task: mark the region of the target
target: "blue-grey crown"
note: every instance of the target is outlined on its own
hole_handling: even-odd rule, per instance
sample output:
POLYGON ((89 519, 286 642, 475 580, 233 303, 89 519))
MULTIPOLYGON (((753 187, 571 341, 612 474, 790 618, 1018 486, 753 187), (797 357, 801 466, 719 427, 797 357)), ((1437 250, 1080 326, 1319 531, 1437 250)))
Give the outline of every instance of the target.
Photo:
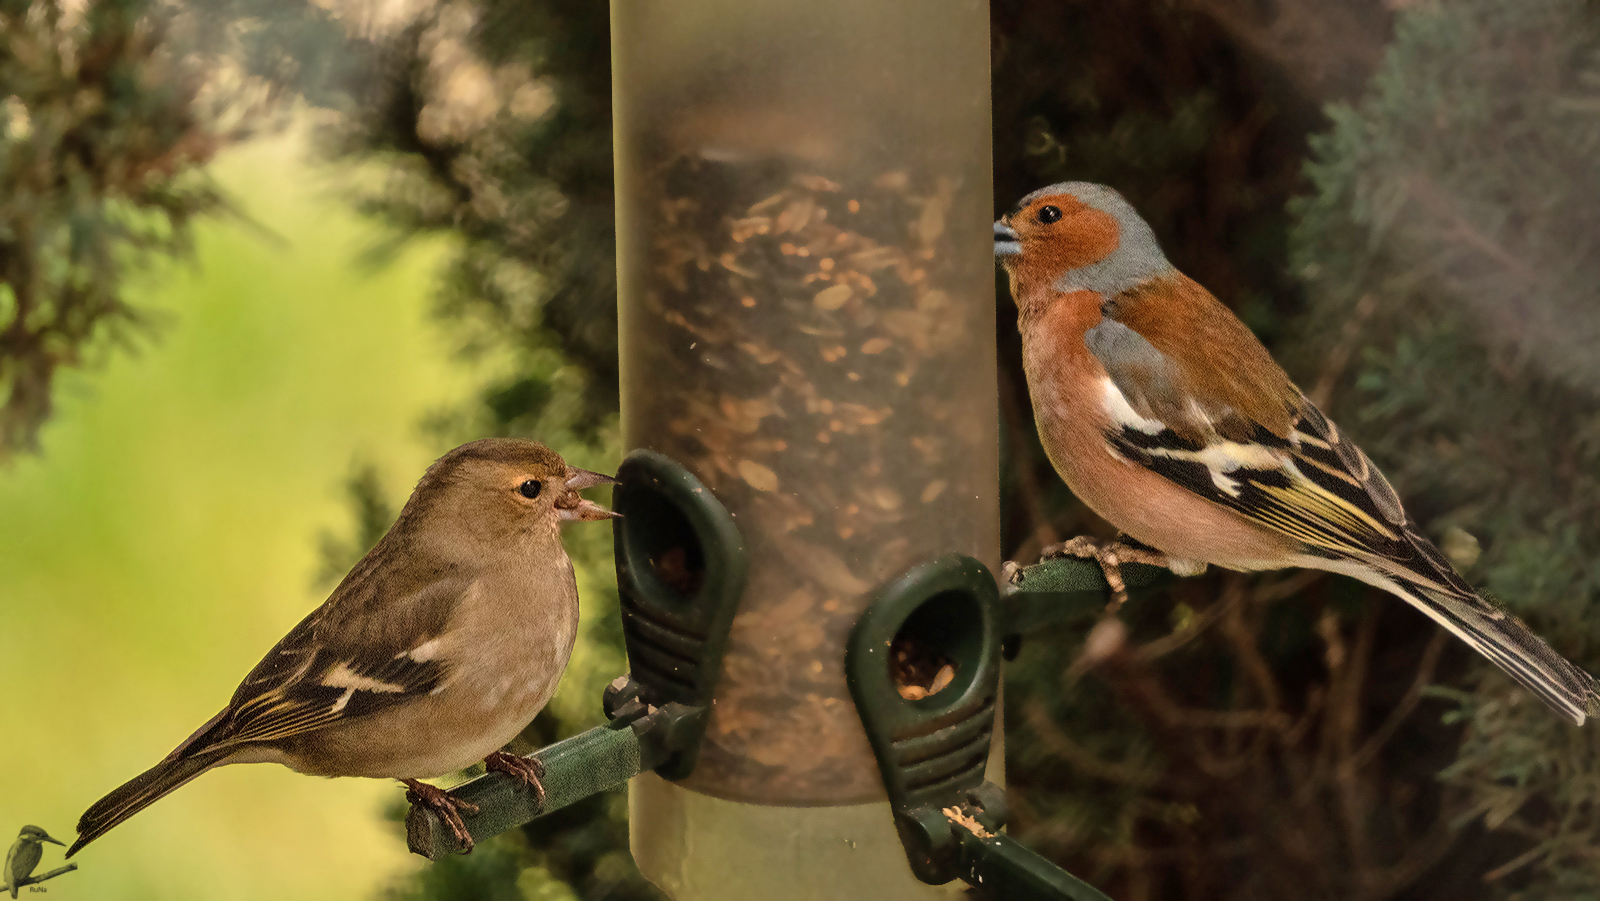
POLYGON ((1116 190, 1103 185, 1086 182, 1062 182, 1036 190, 1022 199, 1018 206, 1026 205, 1042 196, 1057 194, 1071 195, 1087 206, 1112 216, 1119 228, 1119 246, 1104 260, 1069 271, 1057 280, 1054 286, 1059 291, 1091 290, 1106 296, 1114 295, 1156 277, 1171 273, 1173 268, 1164 255, 1151 228, 1116 190))

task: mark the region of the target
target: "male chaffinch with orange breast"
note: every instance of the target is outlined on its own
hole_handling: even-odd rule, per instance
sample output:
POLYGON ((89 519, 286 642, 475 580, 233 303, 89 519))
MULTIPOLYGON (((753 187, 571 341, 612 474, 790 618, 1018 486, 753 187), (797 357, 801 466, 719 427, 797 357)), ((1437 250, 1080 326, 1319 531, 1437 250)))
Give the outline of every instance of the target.
POLYGON ((1025 373, 1042 442, 1053 465, 1077 497, 1123 533, 1157 553, 1128 544, 1105 550, 1082 538, 1064 546, 1070 554, 1100 558, 1114 587, 1117 561, 1141 560, 1191 574, 1211 564, 1242 571, 1305 567, 1346 574, 1406 600, 1473 647, 1575 724, 1600 711, 1600 687, 1592 676, 1557 654, 1506 608, 1474 591, 1408 517, 1392 487, 1370 461, 1306 398, 1243 323, 1209 292, 1168 263, 1150 227, 1116 191, 1100 185, 1072 181, 1034 191, 994 225, 995 254, 1007 272, 1019 315, 1025 373))

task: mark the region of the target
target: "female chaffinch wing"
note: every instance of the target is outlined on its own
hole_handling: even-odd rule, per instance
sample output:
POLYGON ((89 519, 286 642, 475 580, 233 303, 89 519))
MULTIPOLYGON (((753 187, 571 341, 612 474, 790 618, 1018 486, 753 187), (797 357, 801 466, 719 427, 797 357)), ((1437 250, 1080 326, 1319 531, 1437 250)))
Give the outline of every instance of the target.
POLYGON ((1026 375, 1043 444, 1055 468, 1078 497, 1123 533, 1164 553, 1175 570, 1193 569, 1203 562, 1243 571, 1303 566, 1347 574, 1407 600, 1474 648, 1579 726, 1600 708, 1597 680, 1556 653, 1508 610, 1474 591, 1409 519, 1389 482, 1298 389, 1246 327, 1209 292, 1170 266, 1149 227, 1118 193, 1099 184, 1061 183, 1033 192, 994 225, 995 253, 1007 272, 1019 311, 1026 375))

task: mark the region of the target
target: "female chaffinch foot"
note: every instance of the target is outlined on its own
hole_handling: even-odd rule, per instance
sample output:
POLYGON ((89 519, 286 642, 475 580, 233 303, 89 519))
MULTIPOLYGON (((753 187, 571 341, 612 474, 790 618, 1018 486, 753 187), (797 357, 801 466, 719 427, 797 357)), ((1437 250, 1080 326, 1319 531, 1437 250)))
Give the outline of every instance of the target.
POLYGON ((554 693, 574 647, 579 611, 573 566, 560 541, 563 522, 605 520, 615 515, 577 494, 582 489, 615 481, 607 476, 572 467, 539 442, 488 438, 459 446, 429 467, 391 528, 323 603, 282 639, 246 677, 227 706, 158 764, 107 795, 84 813, 67 856, 208 769, 234 763, 276 762, 312 775, 394 778, 406 784, 410 801, 433 807, 469 851, 472 843, 459 814, 477 809, 418 779, 446 775, 483 759, 489 769, 509 773, 543 796, 538 763, 499 750, 526 727, 554 693))
POLYGON ((1556 653, 1504 607, 1474 591, 1408 517, 1392 487, 1366 457, 1305 397, 1242 322, 1205 289, 1179 272, 1166 260, 1150 228, 1118 193, 1099 184, 1059 183, 1031 193, 994 225, 995 250, 1018 306, 1025 370, 1041 440, 1051 462, 1077 497, 1123 533, 1164 553, 1178 571, 1209 563, 1241 571, 1306 567, 1347 574, 1406 600, 1459 637, 1577 725, 1600 710, 1596 679, 1556 653))

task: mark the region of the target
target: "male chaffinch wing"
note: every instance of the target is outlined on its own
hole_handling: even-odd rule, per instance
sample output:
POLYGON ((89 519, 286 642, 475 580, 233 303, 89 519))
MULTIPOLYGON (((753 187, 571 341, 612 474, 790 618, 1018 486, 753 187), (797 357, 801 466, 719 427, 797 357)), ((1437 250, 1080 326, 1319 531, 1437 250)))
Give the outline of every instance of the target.
POLYGON ((410 800, 433 807, 467 849, 472 843, 457 810, 473 811, 469 805, 418 779, 442 776, 477 762, 522 780, 542 797, 536 762, 499 751, 526 726, 553 695, 572 650, 578 624, 578 598, 572 565, 559 539, 561 522, 603 520, 614 515, 576 493, 614 479, 570 466, 543 444, 517 439, 486 439, 459 446, 429 468, 389 531, 322 604, 287 634, 246 677, 226 707, 152 768, 107 795, 84 812, 68 857, 113 827, 214 766, 273 761, 312 775, 396 778, 407 785, 410 800))
POLYGON ((1563 658, 1498 603, 1475 592, 1410 520, 1387 480, 1298 389, 1246 327, 1209 292, 1170 266, 1146 223, 1120 195, 1105 186, 1064 182, 1033 192, 994 225, 995 253, 1008 274, 1019 312, 1026 374, 1042 442, 1055 468, 1078 497, 1123 533, 1162 552, 1180 569, 1194 561, 1242 570, 1306 567, 1347 574, 1415 604, 1577 725, 1600 710, 1600 688, 1593 677, 1563 658))

